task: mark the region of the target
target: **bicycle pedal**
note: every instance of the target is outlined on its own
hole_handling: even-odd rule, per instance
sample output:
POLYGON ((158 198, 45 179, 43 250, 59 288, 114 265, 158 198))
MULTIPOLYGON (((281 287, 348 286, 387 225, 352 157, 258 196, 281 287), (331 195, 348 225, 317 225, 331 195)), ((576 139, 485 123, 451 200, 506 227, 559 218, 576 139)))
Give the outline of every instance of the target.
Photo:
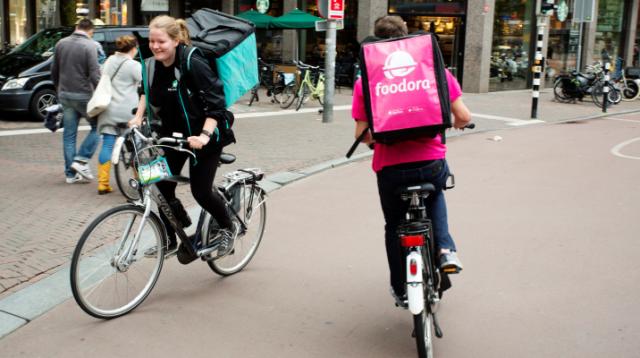
POLYGON ((448 274, 458 274, 460 271, 458 267, 454 266, 447 266, 449 267, 442 268, 442 272, 448 274))

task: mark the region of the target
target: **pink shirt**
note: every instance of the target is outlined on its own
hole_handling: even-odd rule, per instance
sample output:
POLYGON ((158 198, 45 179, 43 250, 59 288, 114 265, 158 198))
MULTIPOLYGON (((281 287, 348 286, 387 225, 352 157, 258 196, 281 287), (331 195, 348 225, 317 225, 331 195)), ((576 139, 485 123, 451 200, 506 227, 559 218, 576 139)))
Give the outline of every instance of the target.
MULTIPOLYGON (((372 163, 373 170, 377 172, 385 167, 398 164, 441 159, 445 158, 446 152, 446 145, 441 143, 440 134, 433 138, 423 138, 395 143, 391 145, 376 143, 374 147, 374 153, 372 163)), ((364 98, 361 79, 358 79, 354 86, 352 106, 352 117, 357 121, 367 121, 364 98)), ((446 69, 447 81, 451 104, 463 94, 456 78, 446 69)))

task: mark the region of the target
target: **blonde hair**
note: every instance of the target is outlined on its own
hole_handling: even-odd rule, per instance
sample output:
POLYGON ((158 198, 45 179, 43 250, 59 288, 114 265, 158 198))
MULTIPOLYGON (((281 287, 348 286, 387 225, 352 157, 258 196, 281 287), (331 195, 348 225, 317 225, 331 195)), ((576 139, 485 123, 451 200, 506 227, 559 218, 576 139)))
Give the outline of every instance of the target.
POLYGON ((183 44, 190 45, 191 43, 189 31, 187 27, 186 21, 182 19, 176 19, 173 17, 166 15, 161 15, 154 18, 149 25, 149 29, 153 28, 162 30, 166 32, 171 39, 176 40, 183 44))

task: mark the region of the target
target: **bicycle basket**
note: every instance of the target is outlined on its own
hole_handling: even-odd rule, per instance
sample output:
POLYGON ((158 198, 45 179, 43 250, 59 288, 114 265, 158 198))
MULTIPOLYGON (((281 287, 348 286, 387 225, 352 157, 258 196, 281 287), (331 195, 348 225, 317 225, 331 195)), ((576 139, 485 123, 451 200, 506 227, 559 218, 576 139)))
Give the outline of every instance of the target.
POLYGON ((160 181, 172 176, 170 169, 165 157, 159 156, 147 164, 138 164, 137 170, 139 182, 144 185, 152 184, 160 181))

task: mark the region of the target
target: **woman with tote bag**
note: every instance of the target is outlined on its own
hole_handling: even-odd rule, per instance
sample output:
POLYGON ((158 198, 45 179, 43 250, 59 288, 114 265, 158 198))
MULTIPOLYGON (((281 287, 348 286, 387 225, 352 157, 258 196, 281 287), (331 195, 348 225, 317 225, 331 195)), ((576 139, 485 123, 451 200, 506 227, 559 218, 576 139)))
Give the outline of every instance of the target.
POLYGON ((126 123, 130 120, 132 108, 136 108, 138 104, 138 86, 142 79, 142 72, 140 63, 134 60, 137 50, 137 39, 131 35, 125 35, 116 39, 116 53, 108 58, 103 67, 103 76, 108 76, 111 80, 111 99, 107 107, 98 117, 98 132, 102 134, 103 144, 98 158, 99 162, 98 171, 98 195, 106 194, 113 191, 109 183, 111 163, 111 156, 114 144, 119 131, 117 127, 118 123, 126 123))

